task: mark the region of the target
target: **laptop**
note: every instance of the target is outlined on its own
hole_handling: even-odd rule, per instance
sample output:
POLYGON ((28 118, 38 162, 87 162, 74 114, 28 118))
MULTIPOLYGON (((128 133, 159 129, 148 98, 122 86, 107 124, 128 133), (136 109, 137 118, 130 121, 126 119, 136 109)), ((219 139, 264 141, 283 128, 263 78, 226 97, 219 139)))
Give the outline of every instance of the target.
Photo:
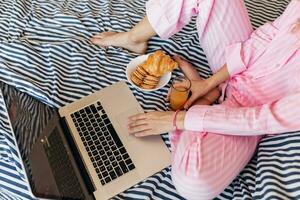
MULTIPOLYGON (((37 123, 42 123, 34 127, 41 127, 33 130, 37 136, 36 142, 32 146, 26 162, 24 165, 34 196, 38 198, 75 200, 80 199, 88 199, 104 200, 109 199, 157 172, 170 165, 170 152, 163 141, 160 136, 152 136, 141 138, 137 138, 128 134, 127 125, 127 120, 130 115, 144 112, 125 82, 118 82, 79 100, 60 108, 58 111, 47 106, 39 102, 43 106, 38 106, 39 109, 33 109, 29 107, 22 108, 24 114, 28 108, 28 112, 40 112, 29 116, 39 116, 35 119, 25 119, 37 123), (42 113, 46 113, 48 117, 41 117, 42 113)), ((8 103, 10 113, 17 112, 13 103, 8 103)), ((17 131, 14 124, 18 120, 12 119, 14 131, 17 131)), ((18 123, 19 126, 26 123, 18 123)), ((18 96, 24 97, 24 94, 18 96)), ((31 97, 27 96, 26 100, 31 97)), ((26 130, 19 127, 18 129, 26 130)), ((29 101, 37 101, 33 99, 29 101)))

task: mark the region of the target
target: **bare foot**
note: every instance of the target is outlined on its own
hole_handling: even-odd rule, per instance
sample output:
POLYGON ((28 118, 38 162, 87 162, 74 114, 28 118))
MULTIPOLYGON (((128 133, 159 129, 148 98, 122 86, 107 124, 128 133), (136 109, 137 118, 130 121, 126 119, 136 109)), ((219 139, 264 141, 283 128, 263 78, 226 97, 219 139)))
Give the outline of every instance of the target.
POLYGON ((131 38, 128 32, 119 32, 121 33, 115 32, 103 32, 96 35, 95 35, 91 38, 91 42, 94 44, 102 46, 102 47, 113 46, 121 47, 127 49, 132 52, 138 53, 139 54, 143 54, 146 52, 147 48, 147 42, 143 42, 133 41, 135 40, 131 38))
POLYGON ((175 56, 173 57, 175 61, 179 64, 179 66, 187 78, 191 80, 200 80, 202 79, 199 74, 197 70, 187 61, 183 59, 179 56, 175 56))

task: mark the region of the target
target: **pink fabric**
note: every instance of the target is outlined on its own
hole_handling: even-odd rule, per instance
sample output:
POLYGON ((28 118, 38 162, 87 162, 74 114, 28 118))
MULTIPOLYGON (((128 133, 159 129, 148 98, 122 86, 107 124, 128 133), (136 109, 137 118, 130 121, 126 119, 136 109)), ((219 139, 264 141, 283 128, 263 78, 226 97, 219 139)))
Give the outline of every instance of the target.
POLYGON ((242 43, 237 43, 226 47, 225 52, 226 63, 228 67, 228 71, 231 75, 239 73, 247 69, 243 61, 243 56, 241 51, 242 47, 242 43), (230 59, 231 58, 233 59, 230 59))
POLYGON ((226 89, 226 99, 219 106, 194 106, 187 113, 185 120, 186 131, 177 131, 170 134, 172 149, 172 179, 176 188, 181 195, 188 199, 211 199, 219 194, 238 174, 248 162, 252 156, 263 134, 275 134, 290 131, 300 130, 300 109, 299 105, 300 91, 300 64, 299 48, 300 34, 291 34, 291 29, 300 16, 300 1, 292 0, 285 12, 272 23, 268 23, 253 32, 247 13, 242 0, 232 0, 228 1, 216 0, 150 0, 147 5, 147 13, 150 23, 160 36, 164 38, 169 37, 181 29, 190 19, 192 15, 197 15, 197 24, 200 43, 206 54, 213 72, 217 71, 226 62, 231 76, 226 89))
POLYGON ((227 96, 227 100, 234 99, 240 107, 234 108, 229 107, 226 105, 212 106, 196 106, 189 110, 185 122, 186 129, 194 131, 205 131, 209 132, 233 135, 253 135, 276 134, 292 131, 300 130, 300 109, 299 105, 300 93, 300 69, 299 65, 300 61, 300 34, 290 32, 300 16, 300 1, 292 1, 282 16, 273 23, 268 23, 261 27, 251 34, 251 38, 245 42, 230 46, 226 49, 232 50, 227 54, 226 60, 228 65, 229 72, 232 72, 227 91, 230 95, 227 96), (234 69, 230 70, 233 64, 234 69))
POLYGON ((146 5, 146 12, 148 19, 158 35, 162 38, 167 38, 171 36, 177 32, 185 25, 190 21, 191 17, 197 14, 197 7, 198 3, 197 0, 188 0, 190 1, 182 0, 177 0, 173 1, 167 0, 168 1, 160 0, 149 0, 146 5))
POLYGON ((197 27, 200 43, 206 55, 208 61, 213 72, 216 72, 221 66, 225 64, 225 46, 246 40, 253 31, 243 0, 228 0, 224 1, 220 0, 149 0, 146 5, 146 11, 148 19, 150 23, 158 35, 162 38, 168 38, 179 31, 190 21, 191 17, 197 15, 197 27))

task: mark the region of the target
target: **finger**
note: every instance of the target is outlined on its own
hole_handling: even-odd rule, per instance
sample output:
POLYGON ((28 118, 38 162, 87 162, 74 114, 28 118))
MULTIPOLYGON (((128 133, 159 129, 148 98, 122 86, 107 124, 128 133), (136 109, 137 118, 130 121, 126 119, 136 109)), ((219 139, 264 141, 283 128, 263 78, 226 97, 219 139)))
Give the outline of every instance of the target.
POLYGON ((180 56, 179 55, 175 55, 174 54, 173 59, 180 64, 189 64, 189 62, 180 56))
POLYGON ((129 134, 135 134, 137 133, 146 131, 151 129, 148 124, 142 124, 142 125, 131 127, 129 127, 128 132, 129 130, 129 134))
POLYGON ((147 124, 147 121, 145 119, 141 119, 139 120, 131 121, 128 123, 128 127, 130 128, 134 128, 134 127, 147 124))
POLYGON ((182 82, 177 82, 173 83, 173 87, 176 88, 182 87, 185 88, 189 88, 190 86, 190 82, 188 81, 180 81, 182 82))
POLYGON ((139 120, 146 119, 147 117, 147 113, 141 113, 131 116, 128 118, 129 122, 130 123, 134 121, 139 120))
POLYGON ((181 61, 181 57, 177 55, 174 55, 173 58, 176 62, 180 62, 181 61))
POLYGON ((173 56, 174 60, 178 63, 180 68, 187 78, 191 80, 200 80, 202 79, 199 74, 199 73, 193 65, 184 59, 178 56, 173 56))
POLYGON ((188 109, 193 103, 197 98, 198 100, 198 97, 197 96, 192 94, 192 95, 187 101, 184 106, 184 109, 188 109))
POLYGON ((181 57, 177 55, 173 56, 174 60, 178 63, 180 68, 182 67, 180 66, 190 66, 191 64, 187 61, 181 57))
POLYGON ((152 131, 154 130, 151 129, 141 132, 135 134, 136 137, 143 137, 152 135, 156 135, 158 134, 152 131))

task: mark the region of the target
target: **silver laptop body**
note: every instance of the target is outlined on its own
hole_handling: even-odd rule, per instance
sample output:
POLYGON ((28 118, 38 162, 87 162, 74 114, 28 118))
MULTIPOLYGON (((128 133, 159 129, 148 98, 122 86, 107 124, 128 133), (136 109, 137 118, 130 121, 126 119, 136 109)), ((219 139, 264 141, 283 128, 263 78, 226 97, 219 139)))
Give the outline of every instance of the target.
POLYGON ((39 198, 76 200, 81 199, 90 199, 105 200, 110 198, 170 165, 170 153, 160 136, 153 136, 141 138, 137 138, 128 134, 127 125, 127 120, 130 115, 144 112, 125 82, 119 82, 61 108, 57 111, 10 87, 12 91, 16 91, 17 96, 8 102, 9 110, 11 118, 15 134, 22 134, 26 135, 33 134, 38 136, 27 158, 22 158, 29 161, 24 164, 34 196, 39 198), (25 128, 27 120, 34 125, 32 129, 25 128), (27 101, 29 106, 25 106, 27 101))
POLYGON ((128 134, 127 125, 128 117, 135 114, 142 113, 143 110, 124 81, 117 83, 112 85, 59 109, 60 116, 64 118, 69 128, 74 141, 79 151, 80 155, 87 170, 91 180, 95 188, 94 195, 97 200, 108 199, 141 181, 166 167, 170 164, 170 153, 160 136, 153 136, 141 138, 137 138, 128 134), (103 175, 101 180, 99 177, 100 172, 94 166, 95 158, 93 163, 86 147, 83 142, 74 122, 75 113, 81 110, 88 105, 93 105, 97 108, 102 105, 103 109, 99 110, 95 114, 107 115, 129 157, 130 158, 122 158, 125 164, 127 160, 131 159, 133 165, 126 166, 129 172, 123 170, 120 174, 117 170, 123 166, 116 167, 112 166, 112 174, 116 174, 117 178, 111 177, 107 181, 103 175))

